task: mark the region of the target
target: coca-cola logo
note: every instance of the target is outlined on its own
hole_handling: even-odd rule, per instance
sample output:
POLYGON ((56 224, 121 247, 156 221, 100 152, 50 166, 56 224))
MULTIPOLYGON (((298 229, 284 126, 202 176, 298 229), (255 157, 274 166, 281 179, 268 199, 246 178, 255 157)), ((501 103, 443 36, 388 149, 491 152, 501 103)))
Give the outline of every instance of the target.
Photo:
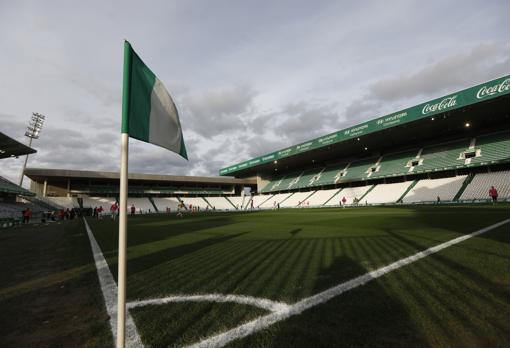
POLYGON ((486 97, 505 92, 509 90, 510 90, 510 78, 507 78, 502 82, 493 86, 484 86, 480 88, 476 95, 477 99, 482 99, 486 97))
POLYGON ((427 104, 423 107, 422 112, 423 115, 447 109, 452 107, 456 105, 457 103, 457 95, 454 96, 445 98, 441 101, 437 103, 433 104, 427 104))

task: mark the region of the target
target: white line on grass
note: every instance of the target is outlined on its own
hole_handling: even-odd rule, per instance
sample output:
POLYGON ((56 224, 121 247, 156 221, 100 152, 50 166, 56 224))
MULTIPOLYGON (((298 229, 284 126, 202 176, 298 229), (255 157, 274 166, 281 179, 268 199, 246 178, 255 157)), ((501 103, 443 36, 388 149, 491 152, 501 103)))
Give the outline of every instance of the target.
POLYGON ((250 335, 268 327, 278 322, 299 314, 308 309, 328 301, 333 298, 343 293, 367 283, 384 275, 442 250, 471 238, 487 232, 510 222, 510 218, 498 223, 438 245, 427 249, 378 269, 360 276, 302 300, 279 311, 261 317, 222 333, 208 338, 188 347, 198 348, 201 347, 221 347, 233 341, 250 335))
MULTIPOLYGON (((98 244, 93 235, 87 221, 83 218, 93 253, 98 276, 106 307, 110 320, 109 320, 114 340, 114 343, 116 341, 117 319, 117 286, 111 273, 107 263, 98 244)), ((126 347, 143 347, 143 345, 134 322, 128 311, 126 317, 126 327, 125 331, 126 347)))
POLYGON ((206 294, 202 295, 176 295, 163 298, 143 300, 130 302, 126 305, 128 309, 149 305, 159 305, 178 302, 215 302, 222 303, 233 302, 245 305, 249 305, 267 310, 273 312, 279 312, 288 309, 289 305, 285 303, 281 302, 272 301, 268 299, 241 295, 206 294))

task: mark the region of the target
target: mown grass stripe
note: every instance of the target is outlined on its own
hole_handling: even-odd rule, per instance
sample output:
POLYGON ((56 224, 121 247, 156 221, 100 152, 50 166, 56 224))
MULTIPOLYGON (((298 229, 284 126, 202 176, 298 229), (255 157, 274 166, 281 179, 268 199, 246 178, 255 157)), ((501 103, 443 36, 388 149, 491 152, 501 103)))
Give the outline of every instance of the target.
POLYGON ((372 271, 302 300, 290 306, 285 310, 260 317, 256 319, 220 334, 211 337, 188 347, 198 348, 199 347, 221 347, 233 341, 250 335, 288 318, 299 314, 306 310, 328 301, 341 294, 365 284, 386 274, 392 272, 459 243, 492 230, 510 222, 510 218, 505 220, 473 232, 432 247, 372 271))

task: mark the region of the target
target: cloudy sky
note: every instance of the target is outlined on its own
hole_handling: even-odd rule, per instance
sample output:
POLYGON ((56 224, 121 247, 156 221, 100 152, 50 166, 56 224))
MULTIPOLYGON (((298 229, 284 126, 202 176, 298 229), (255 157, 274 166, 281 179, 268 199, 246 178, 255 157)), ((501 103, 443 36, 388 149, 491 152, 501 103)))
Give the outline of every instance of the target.
MULTIPOLYGON (((130 172, 198 175, 217 175, 220 168, 442 95, 510 73, 510 21, 510 1, 457 1, 264 1, 223 0, 139 1, 40 1, 0 0, 0 131, 24 142, 24 129, 33 110, 48 116, 41 137, 33 145, 39 152, 28 160, 31 167, 118 171, 119 157, 123 40, 128 39, 145 62, 165 84, 176 101, 190 160, 186 161, 171 152, 135 140, 131 141, 130 172)), ((17 181, 22 162, 21 158, 0 161, 0 175, 17 181)))

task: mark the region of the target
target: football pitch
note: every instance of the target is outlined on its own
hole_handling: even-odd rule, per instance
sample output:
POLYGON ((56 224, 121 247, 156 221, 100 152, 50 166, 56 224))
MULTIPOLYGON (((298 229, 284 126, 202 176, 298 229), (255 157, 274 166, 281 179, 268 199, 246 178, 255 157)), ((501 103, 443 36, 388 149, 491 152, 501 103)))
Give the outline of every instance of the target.
MULTIPOLYGON (((346 209, 298 209, 231 213, 187 214, 182 220, 168 214, 129 217, 127 281, 128 305, 138 336, 145 346, 156 347, 220 344, 230 347, 255 347, 414 346, 435 347, 506 346, 510 338, 510 224, 497 224, 510 218, 510 205, 466 206, 369 207, 346 209)), ((112 340, 105 307, 83 220, 51 226, 30 227, 16 230, 23 240, 15 241, 15 232, 2 232, 2 273, 11 270, 22 272, 24 262, 13 244, 22 249, 24 240, 33 238, 50 238, 50 230, 61 229, 57 237, 64 239, 74 235, 60 260, 65 263, 58 272, 72 279, 83 277, 81 291, 91 299, 76 302, 86 313, 97 307, 80 334, 93 336, 86 345, 101 346, 112 340)), ((29 284, 45 289, 36 279, 56 277, 49 271, 42 275, 27 271, 28 279, 13 275, 3 275, 0 293, 0 311, 16 316, 13 306, 29 306, 23 299, 23 289, 30 302, 29 284), (17 301, 14 289, 22 290, 17 301)), ((87 222, 115 280, 117 272, 117 224, 109 219, 95 220, 88 218, 87 222)), ((24 316, 17 321, 36 325, 24 316)), ((2 324, 13 327, 4 317, 2 324)), ((51 291, 45 296, 56 296, 51 291)))

